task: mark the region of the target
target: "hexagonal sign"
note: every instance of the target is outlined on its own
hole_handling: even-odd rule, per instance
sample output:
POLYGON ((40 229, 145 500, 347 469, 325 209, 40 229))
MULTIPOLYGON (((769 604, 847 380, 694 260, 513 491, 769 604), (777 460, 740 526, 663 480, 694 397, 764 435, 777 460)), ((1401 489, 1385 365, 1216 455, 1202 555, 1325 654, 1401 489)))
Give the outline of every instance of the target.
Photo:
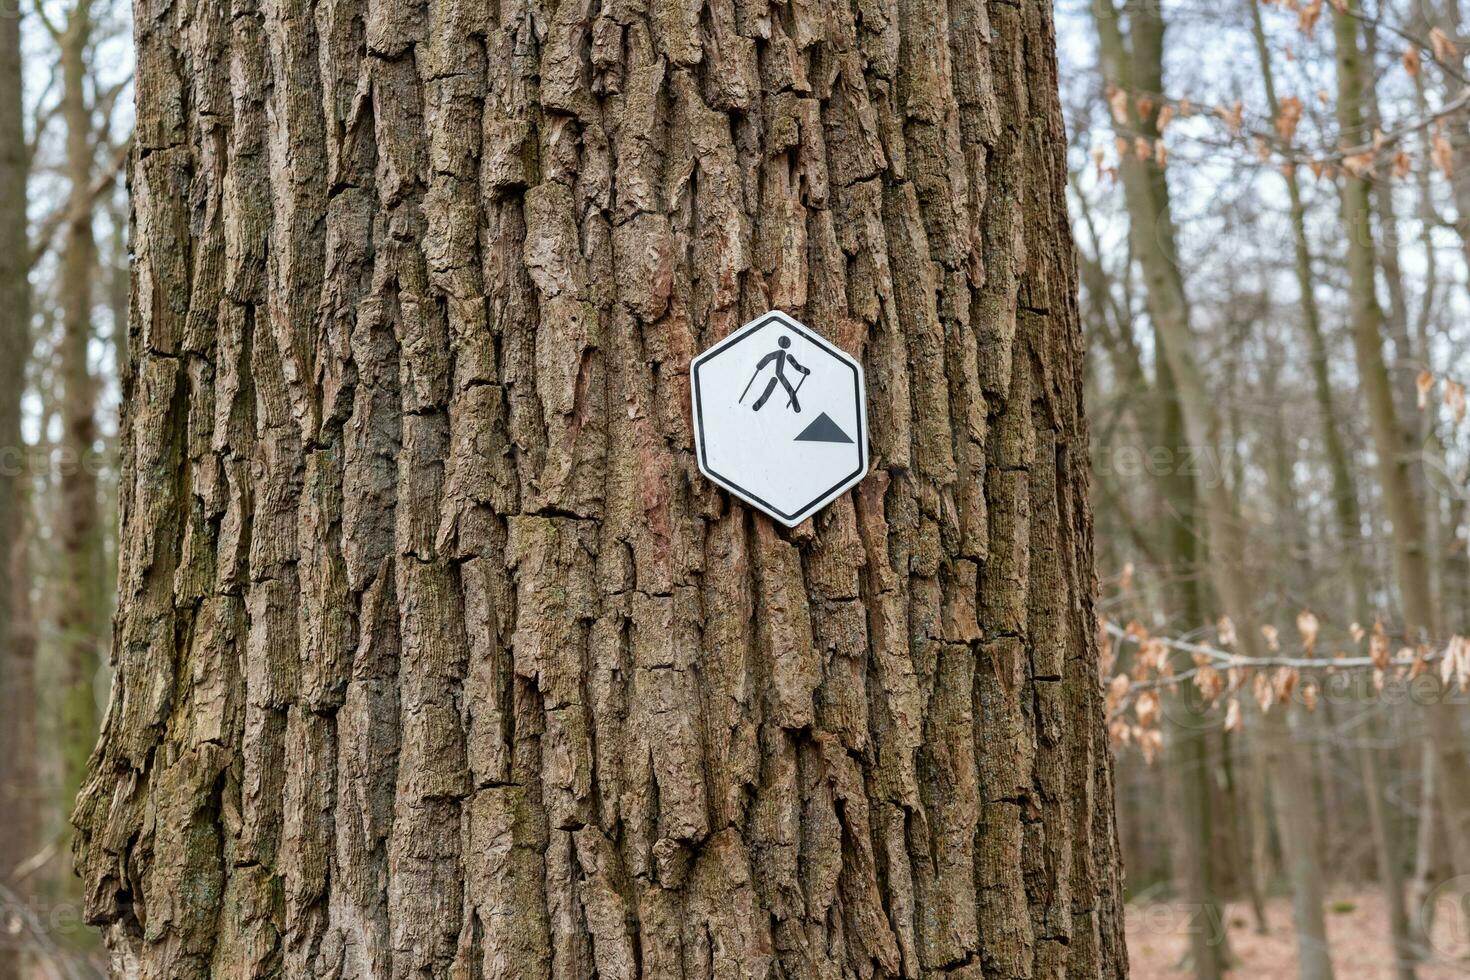
POLYGON ((709 480, 789 527, 797 525, 862 480, 869 466, 864 378, 860 363, 791 317, 775 310, 760 316, 695 357, 690 368, 698 468, 709 480))

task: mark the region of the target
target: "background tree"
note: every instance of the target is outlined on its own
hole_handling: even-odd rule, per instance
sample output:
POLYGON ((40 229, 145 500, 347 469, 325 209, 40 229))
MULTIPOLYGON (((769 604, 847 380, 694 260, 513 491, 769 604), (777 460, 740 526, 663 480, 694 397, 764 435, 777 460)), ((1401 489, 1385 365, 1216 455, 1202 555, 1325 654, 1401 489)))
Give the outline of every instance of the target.
POLYGON ((89 0, 84 6, 26 2, 0 14, 6 22, 6 133, 7 175, 19 174, 21 183, 7 180, 4 313, 7 418, 0 506, 11 514, 4 582, 12 625, 0 656, 5 659, 3 755, 15 778, 2 780, 10 819, 0 845, 8 860, 4 882, 19 893, 7 906, 3 929, 8 953, 24 956, 15 966, 47 976, 87 976, 96 938, 79 919, 80 895, 66 855, 67 814, 98 728, 99 651, 111 603, 102 584, 110 539, 111 449, 108 441, 115 398, 110 366, 97 357, 106 338, 95 300, 95 283, 105 268, 126 267, 126 241, 118 224, 101 221, 122 193, 117 173, 130 116, 117 103, 128 87, 127 24, 111 0, 89 0), (96 227, 106 228, 119 248, 100 261, 93 245, 96 227), (84 511, 88 533, 74 534, 73 503, 84 511), (72 427, 62 424, 62 406, 71 406, 72 427), (59 26, 76 24, 84 9, 86 29, 59 26), (67 372, 86 383, 64 384, 67 372))
POLYGON ((56 482, 59 493, 54 524, 58 541, 55 622, 60 648, 59 664, 62 699, 60 718, 62 792, 80 784, 98 727, 97 682, 108 605, 104 593, 103 533, 100 512, 97 386, 90 363, 99 265, 94 223, 100 151, 96 119, 100 86, 92 65, 96 11, 92 0, 74 0, 59 25, 48 16, 44 4, 35 8, 56 48, 59 95, 56 110, 63 132, 62 173, 66 181, 66 196, 54 219, 58 243, 56 297, 60 327, 55 378, 61 426, 56 482))
MULTIPOLYGON (((0 813, 6 814, 7 830, 0 834, 0 910, 8 922, 30 898, 30 884, 19 871, 37 849, 38 830, 35 725, 35 636, 29 601, 30 577, 27 551, 28 498, 24 489, 27 461, 21 430, 22 396, 30 350, 30 246, 25 218, 30 157, 23 104, 20 18, 0 15, 0 564, 5 584, 0 590, 0 813)), ((0 937, 0 980, 19 979, 23 962, 18 945, 0 937)))

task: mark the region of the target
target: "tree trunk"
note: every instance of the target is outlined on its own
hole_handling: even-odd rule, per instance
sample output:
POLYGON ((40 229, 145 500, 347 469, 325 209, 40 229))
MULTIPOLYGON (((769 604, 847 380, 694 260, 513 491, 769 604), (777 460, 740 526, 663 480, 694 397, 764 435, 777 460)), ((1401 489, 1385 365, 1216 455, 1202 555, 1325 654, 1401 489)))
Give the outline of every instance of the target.
POLYGON ((1408 885, 1408 903, 1417 911, 1412 921, 1415 933, 1416 948, 1427 954, 1432 948, 1433 919, 1439 903, 1430 897, 1451 875, 1442 842, 1437 768, 1439 764, 1432 743, 1425 739, 1420 754, 1421 789, 1414 847, 1414 870, 1408 885))
POLYGON ((127 383, 114 699, 75 817, 89 919, 105 928, 118 970, 144 977, 914 977, 1125 976, 1110 768, 1097 674, 1081 364, 1050 7, 1034 3, 688 4, 388 4, 139 0, 132 361, 127 383), (691 450, 687 364, 694 352, 770 306, 784 308, 865 360, 876 469, 858 489, 790 533, 734 503, 698 476, 691 450))
POLYGON ((1233 793, 1237 806, 1232 812, 1236 826, 1236 840, 1245 870, 1245 883, 1252 910, 1254 930, 1258 935, 1266 935, 1270 929, 1265 907, 1271 879, 1269 836, 1269 825, 1266 813, 1266 776, 1260 754, 1255 751, 1254 738, 1241 732, 1231 732, 1224 735, 1227 751, 1233 754, 1229 759, 1233 793))
POLYGON ((93 330, 93 288, 99 272, 93 222, 94 138, 88 76, 92 27, 90 0, 80 0, 71 11, 59 45, 62 83, 61 116, 66 130, 65 169, 69 184, 63 244, 59 260, 59 294, 63 331, 59 347, 63 431, 57 523, 61 573, 57 582, 57 629, 62 650, 63 682, 62 718, 63 805, 68 804, 85 777, 87 759, 96 742, 99 722, 96 687, 105 629, 102 532, 98 494, 96 384, 88 364, 93 330))
MULTIPOLYGON (((9 920, 8 903, 28 901, 31 889, 14 875, 17 868, 38 849, 38 823, 36 806, 35 679, 35 636, 30 612, 27 555, 29 495, 23 491, 30 474, 21 431, 22 398, 30 352, 30 291, 28 281, 30 250, 25 222, 29 160, 24 121, 19 17, 0 15, 0 215, 8 216, 0 225, 0 567, 4 572, 0 593, 0 814, 4 814, 5 826, 0 839, 0 915, 9 920)), ((10 948, 17 938, 9 933, 0 937, 0 980, 18 980, 24 965, 20 951, 10 948)))
MULTIPOLYGON (((1173 856, 1176 880, 1184 883, 1181 897, 1193 918, 1190 930, 1190 959, 1195 980, 1221 980, 1227 968, 1226 919, 1218 900, 1215 882, 1208 734, 1213 721, 1197 687, 1189 683, 1177 686, 1167 693, 1166 710, 1170 755, 1168 761, 1179 807, 1173 819, 1175 836, 1173 856)), ((1207 621, 1202 577, 1201 549, 1195 521, 1198 497, 1195 478, 1181 465, 1158 476, 1167 520, 1166 548, 1177 583, 1180 624, 1186 632, 1207 621)), ((1175 459, 1184 459, 1189 447, 1172 372, 1164 363, 1158 366, 1162 443, 1175 459)), ((1171 652, 1174 672, 1182 674, 1194 667, 1190 655, 1181 649, 1171 652)))

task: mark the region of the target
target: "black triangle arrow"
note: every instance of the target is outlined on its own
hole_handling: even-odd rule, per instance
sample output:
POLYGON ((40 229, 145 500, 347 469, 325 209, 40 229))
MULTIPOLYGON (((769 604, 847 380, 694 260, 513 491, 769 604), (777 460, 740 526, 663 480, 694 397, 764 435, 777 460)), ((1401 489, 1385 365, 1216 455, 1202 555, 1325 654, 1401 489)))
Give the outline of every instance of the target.
POLYGON ((854 441, 825 413, 821 413, 818 417, 797 436, 794 441, 822 442, 850 444, 854 441))

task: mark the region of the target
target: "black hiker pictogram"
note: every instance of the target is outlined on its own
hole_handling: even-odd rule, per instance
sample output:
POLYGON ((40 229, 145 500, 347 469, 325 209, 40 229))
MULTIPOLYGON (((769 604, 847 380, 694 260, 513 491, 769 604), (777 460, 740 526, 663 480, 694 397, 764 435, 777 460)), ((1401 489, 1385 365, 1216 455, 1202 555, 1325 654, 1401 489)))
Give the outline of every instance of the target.
POLYGON ((761 395, 754 403, 752 407, 754 411, 759 411, 770 397, 778 382, 784 387, 788 395, 788 406, 799 414, 801 409, 797 394, 801 386, 810 374, 810 370, 803 366, 788 352, 791 342, 790 337, 782 336, 778 342, 778 349, 767 354, 758 363, 750 381, 738 401, 742 403, 744 398, 766 365, 774 360, 775 364, 774 372, 761 395), (785 375, 784 367, 788 364, 803 376, 794 388, 785 375))

